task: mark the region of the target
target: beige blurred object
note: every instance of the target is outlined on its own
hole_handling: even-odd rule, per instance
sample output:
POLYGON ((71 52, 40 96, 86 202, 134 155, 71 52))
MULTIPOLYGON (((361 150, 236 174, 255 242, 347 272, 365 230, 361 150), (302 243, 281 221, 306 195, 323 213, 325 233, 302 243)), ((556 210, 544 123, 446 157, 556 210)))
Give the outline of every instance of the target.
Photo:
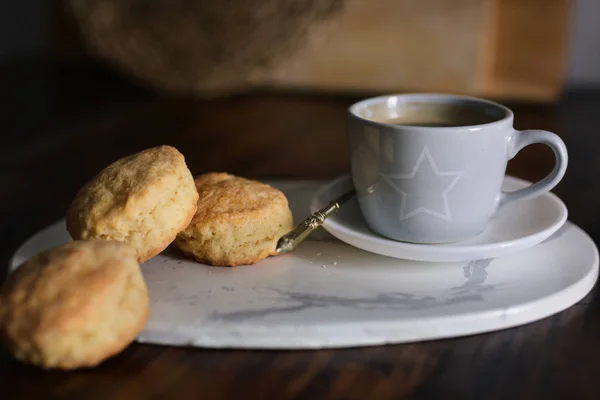
POLYGON ((339 25, 319 47, 300 52, 280 65, 273 77, 272 84, 372 91, 408 90, 472 91, 475 87, 473 77, 478 74, 480 42, 486 31, 486 0, 429 0, 423 1, 401 0, 384 0, 364 1, 356 0, 349 2, 340 18, 339 25))
POLYGON ((348 1, 336 27, 320 46, 300 51, 278 66, 269 83, 274 86, 303 87, 331 90, 380 92, 403 91, 434 91, 459 93, 483 96, 544 101, 556 98, 562 87, 565 62, 570 2, 566 0, 428 0, 423 1, 401 0, 348 1))
POLYGON ((178 92, 194 92, 207 95, 235 91, 260 83, 278 62, 301 48, 318 42, 332 17, 342 8, 343 0, 205 0, 66 0, 68 10, 82 36, 82 41, 90 51, 123 72, 164 90, 178 92))
POLYGON ((194 93, 198 95, 221 94, 253 87, 296 88, 320 91, 359 92, 430 91, 462 93, 489 97, 549 101, 555 99, 562 89, 571 4, 569 0, 268 0, 260 2, 249 0, 228 0, 217 2, 206 0, 171 1, 111 0, 68 0, 69 8, 88 48, 95 54, 120 70, 162 90, 194 93))

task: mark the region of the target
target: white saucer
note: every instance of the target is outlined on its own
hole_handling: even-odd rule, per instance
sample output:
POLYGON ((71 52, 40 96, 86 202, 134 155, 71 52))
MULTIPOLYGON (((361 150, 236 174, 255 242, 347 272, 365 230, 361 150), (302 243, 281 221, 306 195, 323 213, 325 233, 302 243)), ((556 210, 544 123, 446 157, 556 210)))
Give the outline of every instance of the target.
MULTIPOLYGON (((142 269, 150 294, 150 317, 137 341, 159 344, 211 348, 279 349, 305 349, 358 346, 410 342, 460 336, 503 329, 535 321, 566 309, 584 297, 593 287, 598 275, 598 252, 593 241, 579 228, 568 222, 545 243, 506 257, 455 263, 428 263, 402 260, 373 254, 342 243, 324 231, 316 232, 292 253, 264 260, 254 265, 233 268, 209 267, 180 257, 177 253, 166 251, 143 264, 142 269)), ((35 235, 18 249, 11 262, 11 270, 38 252, 70 240, 63 220, 35 235)), ((315 183, 272 183, 282 189, 288 198, 297 223, 307 216, 311 199, 319 185, 315 183)))
MULTIPOLYGON (((563 202, 553 193, 547 193, 534 199, 515 202, 506 206, 492 219, 483 233, 474 238, 456 243, 438 245, 405 243, 389 239, 379 235, 370 230, 363 218, 356 199, 352 199, 335 214, 327 219, 322 227, 339 239, 358 248, 377 254, 408 260, 443 262, 465 261, 496 257, 520 251, 540 243, 557 231, 567 220, 567 209, 563 202)), ((323 186, 315 193, 310 210, 314 212, 350 189, 352 185, 349 176, 343 176, 323 186)), ((528 181, 506 176, 502 190, 512 191, 531 185, 528 181)))

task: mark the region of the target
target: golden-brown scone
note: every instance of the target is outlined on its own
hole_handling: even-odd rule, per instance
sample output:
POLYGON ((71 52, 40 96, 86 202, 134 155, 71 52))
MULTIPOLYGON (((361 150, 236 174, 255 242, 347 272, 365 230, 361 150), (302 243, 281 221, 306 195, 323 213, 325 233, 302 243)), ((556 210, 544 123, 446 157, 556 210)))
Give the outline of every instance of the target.
POLYGON ((100 240, 87 241, 73 241, 59 247, 38 254, 19 267, 8 279, 0 291, 0 337, 9 351, 19 360, 45 368, 70 369, 93 366, 124 349, 144 327, 149 314, 149 299, 147 289, 133 248, 121 242, 100 240))
POLYGON ((73 239, 100 239, 124 241, 137 251, 138 261, 142 262, 163 251, 190 222, 196 210, 198 196, 192 176, 185 162, 184 157, 177 149, 169 146, 161 146, 142 151, 119 160, 108 166, 82 188, 77 194, 69 208, 66 218, 67 229, 73 239))
POLYGON ((195 181, 199 196, 196 214, 186 229, 178 234, 175 245, 185 253, 200 262, 218 266, 233 266, 253 263, 274 254, 276 244, 280 237, 292 228, 293 220, 287 199, 281 191, 263 183, 233 176, 225 173, 209 173, 197 177, 195 181))

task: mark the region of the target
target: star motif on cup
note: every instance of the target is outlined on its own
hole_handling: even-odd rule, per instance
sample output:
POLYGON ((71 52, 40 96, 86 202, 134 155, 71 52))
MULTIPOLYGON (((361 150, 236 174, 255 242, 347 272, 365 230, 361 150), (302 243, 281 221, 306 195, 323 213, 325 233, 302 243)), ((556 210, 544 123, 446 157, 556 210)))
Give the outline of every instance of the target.
POLYGON ((447 195, 461 178, 463 171, 451 172, 444 172, 440 171, 429 151, 427 147, 424 147, 415 164, 411 171, 405 174, 381 174, 382 178, 396 191, 402 195, 399 219, 404 220, 423 213, 448 221, 452 219, 452 215, 448 202, 447 195), (424 184, 415 184, 411 185, 413 189, 407 192, 405 183, 413 180, 424 182, 424 184))

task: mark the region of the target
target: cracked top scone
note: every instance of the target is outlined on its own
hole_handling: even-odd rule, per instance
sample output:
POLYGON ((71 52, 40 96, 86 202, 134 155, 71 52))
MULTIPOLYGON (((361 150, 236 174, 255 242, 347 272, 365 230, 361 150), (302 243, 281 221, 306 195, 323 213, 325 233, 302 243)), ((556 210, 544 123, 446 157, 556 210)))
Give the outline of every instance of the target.
POLYGON ((94 240, 90 241, 73 241, 59 247, 38 254, 22 265, 10 276, 0 291, 0 337, 9 351, 19 360, 46 368, 71 369, 81 367, 90 367, 119 352, 132 342, 144 326, 148 318, 149 304, 148 292, 137 260, 135 250, 122 242, 94 240))
POLYGON ((136 250, 138 261, 142 262, 161 252, 174 240, 177 234, 187 226, 195 213, 198 196, 192 176, 185 162, 184 157, 177 149, 169 146, 161 146, 142 151, 119 160, 108 166, 81 189, 69 207, 66 218, 67 229, 74 240, 100 239, 124 241, 136 250))
POLYGON ((191 222, 186 229, 178 234, 175 245, 185 253, 200 262, 218 266, 233 266, 253 263, 274 254, 277 242, 281 236, 293 228, 293 218, 286 198, 282 192, 263 183, 234 176, 224 173, 209 173, 197 177, 195 181, 199 196, 197 211, 191 222))

